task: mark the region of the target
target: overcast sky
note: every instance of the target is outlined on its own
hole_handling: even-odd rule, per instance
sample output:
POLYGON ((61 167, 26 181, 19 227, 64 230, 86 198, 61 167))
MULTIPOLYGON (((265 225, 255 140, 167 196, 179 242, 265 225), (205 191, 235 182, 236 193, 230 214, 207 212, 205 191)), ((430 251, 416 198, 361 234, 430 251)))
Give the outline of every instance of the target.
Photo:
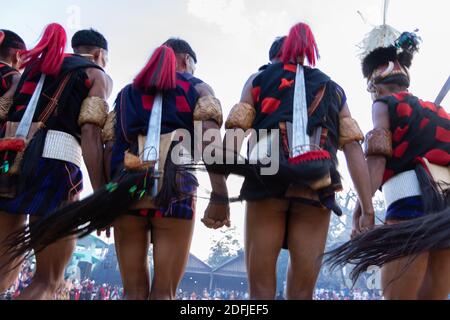
MULTIPOLYGON (((105 35, 110 43, 110 62, 106 70, 114 80, 114 91, 110 100, 111 106, 118 91, 131 81, 145 63, 152 51, 169 37, 180 37, 190 42, 198 57, 197 76, 212 86, 223 105, 225 116, 238 100, 243 86, 248 77, 262 65, 268 62, 268 50, 275 37, 287 34, 292 25, 301 21, 309 23, 316 37, 321 57, 317 67, 329 75, 346 90, 351 111, 365 133, 371 129, 371 100, 361 73, 357 45, 374 26, 382 23, 383 0, 271 0, 168 0, 164 1, 146 0, 113 1, 99 0, 45 0, 11 1, 0 0, 1 8, 1 19, 0 28, 12 29, 21 35, 30 47, 35 44, 45 25, 51 22, 59 22, 65 26, 70 37, 80 28, 94 27, 105 35)), ((420 53, 416 56, 411 69, 412 81, 411 91, 423 99, 434 100, 449 75, 450 32, 448 23, 450 6, 448 0, 391 0, 387 22, 400 31, 412 31, 418 29, 423 41, 420 53)), ((212 232, 197 223, 192 249, 193 253, 203 259, 207 257, 212 232)), ((233 205, 232 219, 243 237, 243 205, 233 205)), ((205 203, 201 200, 198 206, 198 218, 202 217, 205 203)), ((235 181, 230 184, 233 194, 237 193, 240 185, 235 181)), ((342 174, 347 177, 345 162, 341 160, 342 174)), ((450 99, 446 97, 444 104, 448 112, 450 99)), ((86 182, 86 191, 91 190, 86 182)))

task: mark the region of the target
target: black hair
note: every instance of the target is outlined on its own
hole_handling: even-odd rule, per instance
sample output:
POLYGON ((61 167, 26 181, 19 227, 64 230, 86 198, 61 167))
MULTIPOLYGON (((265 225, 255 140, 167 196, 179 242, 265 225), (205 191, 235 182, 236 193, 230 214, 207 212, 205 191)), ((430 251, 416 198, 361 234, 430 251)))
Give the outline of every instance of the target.
POLYGON ((381 267, 392 261, 402 258, 407 258, 407 263, 404 269, 398 271, 398 276, 414 262, 420 254, 430 251, 446 249, 450 248, 450 235, 448 227, 450 223, 450 209, 447 203, 447 208, 440 213, 428 214, 423 217, 398 224, 381 226, 369 232, 361 234, 352 240, 325 254, 325 264, 329 265, 332 270, 339 266, 350 264, 355 265, 350 275, 354 283, 367 269, 373 266, 381 267))
POLYGON ((83 30, 76 32, 72 38, 71 44, 73 49, 80 47, 94 47, 101 48, 108 51, 108 43, 106 39, 102 34, 97 31, 93 29, 86 29, 88 30, 83 30))
POLYGON ((381 84, 386 85, 392 89, 389 90, 394 90, 395 86, 396 86, 400 88, 409 88, 411 83, 410 84, 410 80, 406 75, 402 74, 394 74, 396 75, 389 76, 383 79, 377 81, 376 80, 374 84, 381 84), (394 85, 394 86, 390 86, 390 85, 394 85))
MULTIPOLYGON (((387 47, 380 47, 372 51, 369 55, 365 57, 362 63, 363 74, 365 78, 369 78, 372 73, 380 66, 387 64, 391 61, 397 61, 404 67, 409 68, 411 67, 414 54, 419 51, 419 45, 422 39, 413 32, 403 32, 395 42, 395 45, 387 47)), ((386 79, 383 81, 388 81, 391 79, 386 79)))
MULTIPOLYGON (((398 49, 394 46, 387 47, 381 47, 376 49, 369 54, 363 61, 362 65, 363 73, 365 78, 369 78, 372 74, 377 68, 390 62, 398 61, 401 65, 407 68, 411 66, 412 62, 413 54, 408 51, 402 51, 399 55, 397 52, 398 49)), ((401 74, 397 74, 385 78, 376 80, 374 84, 394 84, 399 86, 408 88, 410 85, 410 79, 405 75, 401 74)))
POLYGON ((4 29, 0 29, 0 31, 4 33, 4 39, 2 43, 0 45, 0 56, 4 58, 8 57, 11 49, 24 50, 26 50, 26 46, 24 40, 18 35, 12 31, 4 29))
POLYGON ((285 40, 286 40, 287 37, 285 36, 281 37, 277 37, 275 41, 273 43, 270 49, 269 54, 269 60, 271 61, 277 58, 281 55, 281 51, 285 40))
POLYGON ((368 56, 363 59, 362 65, 363 73, 365 78, 369 78, 376 69, 380 66, 387 64, 391 61, 397 60, 397 49, 394 45, 389 47, 380 47, 371 52, 368 56))
POLYGON ((166 41, 163 45, 165 45, 173 49, 173 51, 177 54, 188 54, 193 58, 195 63, 197 63, 197 57, 195 53, 189 44, 189 43, 184 40, 177 38, 170 38, 170 39, 166 41))

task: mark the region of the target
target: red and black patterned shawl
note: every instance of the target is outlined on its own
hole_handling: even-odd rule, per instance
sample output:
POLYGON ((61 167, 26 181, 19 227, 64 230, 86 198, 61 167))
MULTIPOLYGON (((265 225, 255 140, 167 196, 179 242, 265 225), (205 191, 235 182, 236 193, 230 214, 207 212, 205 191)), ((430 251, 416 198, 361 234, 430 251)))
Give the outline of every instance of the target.
MULTIPOLYGON (((118 95, 115 104, 115 110, 117 117, 115 132, 115 142, 113 148, 111 164, 111 172, 113 177, 122 169, 124 156, 125 151, 130 149, 133 152, 137 152, 138 135, 147 135, 149 121, 156 92, 144 92, 135 88, 131 85, 127 85, 118 95)), ((193 115, 199 96, 195 86, 204 82, 187 73, 177 73, 176 89, 166 91, 163 96, 162 121, 161 134, 169 133, 179 129, 184 129, 190 131, 192 138, 194 135, 194 124, 193 115)))
MULTIPOLYGON (((330 193, 341 189, 341 180, 337 168, 337 154, 339 139, 339 114, 346 102, 346 97, 343 89, 322 72, 317 69, 305 67, 306 98, 310 113, 307 132, 311 137, 316 128, 323 128, 322 147, 330 153, 333 159, 333 167, 331 171, 333 183, 330 193), (311 109, 320 91, 323 95, 313 111, 311 109)), ((293 104, 297 66, 293 64, 276 63, 268 66, 257 76, 253 82, 252 94, 256 112, 253 128, 257 130, 262 129, 280 129, 280 123, 293 122, 293 104)), ((255 200, 269 195, 279 197, 284 195, 291 182, 286 182, 285 186, 267 184, 263 186, 261 182, 246 179, 241 194, 246 199, 255 200)), ((289 155, 280 151, 280 163, 286 162, 289 155)))
MULTIPOLYGON (((47 76, 35 114, 34 121, 37 121, 41 113, 47 106, 51 98, 59 87, 61 83, 68 73, 71 73, 69 80, 62 93, 55 111, 48 121, 46 125, 48 129, 60 131, 68 133, 75 137, 78 141, 81 141, 81 129, 78 124, 78 120, 82 102, 87 97, 91 87, 91 83, 84 69, 95 68, 102 70, 99 66, 80 56, 76 55, 67 55, 64 60, 60 74, 56 77, 47 76)), ((37 73, 31 74, 31 67, 26 69, 20 81, 14 97, 14 103, 10 110, 8 117, 8 121, 19 122, 23 116, 26 108, 37 85, 41 74, 37 73)))
POLYGON ((431 163, 443 166, 450 166, 450 116, 443 107, 437 106, 433 103, 424 101, 407 92, 401 92, 401 93, 390 95, 377 100, 388 105, 389 116, 390 120, 390 130, 392 134, 393 156, 387 160, 386 169, 384 177, 384 183, 397 174, 414 169, 418 163, 420 157, 425 157, 431 163))
POLYGON ((0 64, 0 97, 2 96, 10 89, 12 81, 12 77, 15 75, 19 74, 19 71, 5 64, 1 63, 0 64))

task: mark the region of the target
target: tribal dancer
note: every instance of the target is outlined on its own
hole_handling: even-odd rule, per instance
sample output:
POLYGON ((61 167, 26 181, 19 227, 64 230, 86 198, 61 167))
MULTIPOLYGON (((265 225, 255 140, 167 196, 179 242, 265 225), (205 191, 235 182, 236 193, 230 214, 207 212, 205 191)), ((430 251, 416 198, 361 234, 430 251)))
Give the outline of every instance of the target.
POLYGON ((13 96, 20 79, 20 74, 19 70, 20 66, 20 52, 26 49, 25 43, 18 35, 11 31, 7 30, 0 30, 0 115, 1 131, 4 132, 4 125, 13 100, 13 96))
MULTIPOLYGON (((195 144, 188 143, 194 136, 194 123, 198 121, 200 132, 208 130, 220 137, 220 127, 223 122, 221 106, 210 86, 193 76, 197 59, 195 53, 186 41, 179 39, 170 39, 155 51, 146 65, 131 84, 122 89, 116 100, 114 111, 110 113, 103 132, 104 140, 107 146, 112 146, 111 159, 107 161, 111 170, 111 182, 88 198, 58 210, 43 222, 31 225, 29 230, 23 230, 14 236, 9 246, 15 252, 14 257, 28 252, 32 247, 42 250, 58 240, 71 235, 82 237, 96 230, 103 230, 113 223, 116 247, 124 288, 125 299, 135 300, 146 299, 168 300, 173 299, 187 263, 194 225, 197 181, 194 175, 182 166, 191 163, 195 144), (149 240, 153 241, 154 276, 151 288, 148 261, 149 240), (182 157, 174 150, 181 145, 182 157)), ((229 224, 229 203, 211 201, 205 213, 204 224, 217 229, 229 224)), ((226 198, 227 192, 225 176, 210 174, 213 193, 226 198)))
POLYGON ((270 63, 263 66, 259 69, 259 71, 263 71, 268 68, 271 64, 277 63, 281 61, 281 57, 282 49, 284 43, 286 39, 286 35, 282 37, 277 37, 271 46, 270 50, 269 51, 269 59, 270 63))
MULTIPOLYGON (((330 253, 329 262, 335 265, 350 263, 357 264, 353 274, 354 280, 370 266, 375 265, 382 267, 382 282, 385 298, 390 299, 447 299, 450 292, 449 205, 448 196, 450 180, 450 116, 441 106, 421 100, 408 91, 410 84, 410 76, 409 69, 412 63, 413 55, 418 49, 419 38, 413 33, 404 33, 395 41, 400 33, 393 32, 391 27, 384 25, 371 32, 375 34, 384 28, 394 34, 395 38, 383 37, 388 40, 388 44, 368 49, 363 61, 363 72, 368 81, 368 88, 374 102, 372 108, 374 128, 367 136, 367 159, 371 176, 373 193, 381 187, 385 197, 387 207, 386 226, 360 236, 330 253)), ((356 227, 355 235, 363 231, 356 227)))
POLYGON ((364 228, 373 226, 374 215, 370 194, 369 175, 360 142, 364 137, 356 122, 351 117, 343 89, 319 70, 305 66, 307 59, 310 66, 314 66, 318 55, 318 50, 310 27, 302 22, 292 28, 284 43, 280 62, 270 65, 263 71, 251 76, 244 88, 241 100, 232 110, 226 123, 227 129, 275 129, 281 132, 279 140, 272 140, 272 144, 280 144, 280 169, 276 175, 252 177, 248 173, 241 192, 241 199, 248 200, 246 214, 246 257, 251 299, 275 299, 276 287, 276 262, 283 246, 290 250, 290 261, 287 288, 287 298, 295 300, 309 300, 313 298, 313 292, 321 266, 320 259, 325 247, 331 212, 342 213, 335 201, 335 193, 341 189, 341 181, 337 168, 337 150, 343 150, 347 158, 349 169, 365 210, 360 222, 364 228), (296 127, 303 122, 304 127, 296 127), (294 128, 290 130, 290 122, 294 128))
MULTIPOLYGON (((164 141, 180 129, 186 129, 193 138, 194 132, 194 121, 203 121, 203 129, 219 129, 223 122, 220 103, 214 96, 214 92, 207 84, 193 76, 197 59, 195 53, 186 41, 179 39, 170 39, 161 47, 156 50, 149 62, 139 74, 132 85, 127 86, 120 92, 116 102, 116 137, 112 155, 112 177, 119 175, 126 161, 123 156, 127 150, 138 150, 139 135, 145 135, 148 129, 152 105, 158 90, 164 90, 162 103, 161 140, 161 157, 167 157, 165 168, 165 176, 170 174, 169 167, 171 150, 170 141, 164 141), (160 69, 155 68, 160 65, 160 69)), ((144 205, 117 219, 114 223, 114 234, 118 258, 124 286, 125 299, 141 299, 164 300, 175 299, 177 289, 187 263, 194 226, 196 201, 195 197, 197 184, 195 177, 190 172, 178 173, 177 183, 183 195, 179 197, 173 196, 167 206, 144 205), (149 268, 147 256, 150 239, 153 243, 154 276, 150 290, 149 268)), ((216 222, 217 209, 225 213, 223 221, 227 219, 227 205, 210 204, 205 220, 218 228, 230 222, 216 222)), ((211 176, 213 192, 227 195, 225 179, 218 176, 211 176)), ((164 177, 165 183, 169 183, 168 177, 164 177)))
POLYGON ((286 36, 282 36, 277 38, 272 45, 269 51, 269 59, 271 62, 272 63, 276 63, 281 61, 282 48, 287 37, 286 36))
MULTIPOLYGON (((77 31, 72 38, 71 43, 75 56, 80 56, 105 69, 109 59, 108 43, 104 36, 96 30, 90 29, 77 31)), ((109 175, 108 168, 110 167, 105 166, 104 170, 100 172, 100 167, 94 171, 89 171, 90 177, 94 190, 96 190, 103 185, 109 175), (90 176, 95 174, 99 175, 104 172, 104 176, 90 176), (101 183, 96 183, 97 180, 101 183)), ((108 129, 106 125, 110 122, 106 120, 104 130, 102 131, 101 142, 99 141, 99 137, 96 131, 93 131, 94 136, 90 137, 98 141, 95 145, 98 149, 96 153, 101 154, 105 152, 104 157, 107 157, 106 150, 101 149, 104 143, 106 146, 110 140, 105 136, 105 133, 108 129)), ((110 97, 113 87, 113 82, 110 76, 106 73, 102 72, 103 75, 107 84, 107 97, 110 97)), ((89 76, 89 72, 98 72, 98 69, 91 69, 86 71, 90 79, 94 77, 89 76)), ((97 162, 89 164, 91 168, 97 166, 97 162)), ((92 86, 89 79, 87 85, 92 86)), ((98 161, 98 158, 92 160, 98 161)), ((87 162, 89 159, 85 159, 87 162)))
MULTIPOLYGON (((0 147, 2 159, 0 201, 0 237, 2 241, 0 263, 2 270, 0 278, 0 291, 8 288, 16 276, 21 257, 12 257, 6 249, 4 240, 12 231, 23 229, 29 214, 31 224, 50 216, 56 209, 77 199, 82 187, 82 173, 80 168, 83 157, 89 172, 93 187, 98 188, 104 184, 104 178, 102 161, 103 155, 101 132, 106 120, 108 108, 106 101, 111 90, 109 81, 103 70, 104 64, 98 59, 99 65, 81 56, 64 54, 66 43, 66 31, 58 24, 50 24, 45 29, 41 39, 35 48, 21 54, 25 70, 16 90, 13 103, 8 115, 5 136, 0 141, 0 147)), ((19 298, 28 300, 41 299, 51 299, 61 283, 66 265, 71 257, 75 246, 75 239, 65 238, 36 253, 37 269, 32 283, 19 298)), ((86 35, 75 41, 76 47, 106 48, 104 39, 98 42, 96 36, 86 35)))

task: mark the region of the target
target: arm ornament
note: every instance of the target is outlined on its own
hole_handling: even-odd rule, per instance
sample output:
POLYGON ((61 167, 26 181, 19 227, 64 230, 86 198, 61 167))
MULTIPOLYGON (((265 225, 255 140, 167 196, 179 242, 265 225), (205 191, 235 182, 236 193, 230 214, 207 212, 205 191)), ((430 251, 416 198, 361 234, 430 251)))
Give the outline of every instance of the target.
POLYGON ((364 136, 357 122, 353 118, 347 117, 345 117, 340 119, 340 132, 339 145, 339 149, 342 150, 344 146, 355 141, 360 142, 364 141, 364 136))
POLYGON ((365 152, 366 156, 379 156, 392 157, 393 153, 392 144, 392 135, 390 131, 386 129, 382 128, 378 128, 373 130, 367 134, 366 139, 365 148, 365 152))
POLYGON ((13 103, 13 99, 12 98, 0 97, 0 120, 6 120, 10 109, 13 103))
POLYGON ((115 133, 116 115, 115 111, 111 111, 108 115, 107 119, 102 131, 102 139, 105 144, 108 142, 114 141, 115 137, 115 133))
POLYGON ((108 103, 104 99, 97 97, 88 97, 83 101, 78 122, 79 125, 82 126, 86 124, 93 124, 101 128, 103 128, 106 122, 108 115, 108 103))
POLYGON ((222 126, 223 122, 223 117, 221 105, 220 101, 216 98, 212 96, 206 96, 199 99, 195 108, 193 116, 195 121, 206 121, 213 120, 217 122, 220 127, 222 126))
POLYGON ((254 107, 247 103, 242 103, 242 102, 235 105, 232 109, 227 120, 225 125, 226 129, 234 129, 239 128, 245 130, 251 129, 253 125, 254 120, 256 116, 256 111, 254 107))

